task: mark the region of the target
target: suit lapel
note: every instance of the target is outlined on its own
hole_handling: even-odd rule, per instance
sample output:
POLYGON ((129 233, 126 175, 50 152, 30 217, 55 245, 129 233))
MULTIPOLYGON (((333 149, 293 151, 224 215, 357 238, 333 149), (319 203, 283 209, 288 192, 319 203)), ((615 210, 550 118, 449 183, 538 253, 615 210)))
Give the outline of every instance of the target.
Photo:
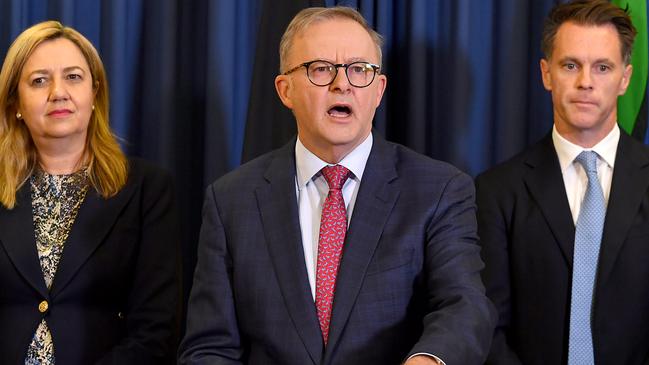
POLYGON ((616 258, 638 211, 649 184, 649 160, 639 143, 635 142, 622 131, 619 141, 604 227, 601 247, 599 269, 598 285, 603 284, 613 268, 616 258))
POLYGON ((294 150, 295 140, 279 150, 271 162, 264 177, 267 181, 266 185, 259 187, 255 192, 262 219, 263 228, 269 251, 278 279, 279 286, 289 313, 297 331, 312 359, 314 364, 319 364, 321 360, 323 351, 323 343, 314 302, 312 297, 305 265, 298 213, 298 209, 295 189, 295 165, 294 150))
POLYGON ((572 267, 575 229, 568 202, 560 166, 552 142, 551 135, 547 135, 531 152, 525 162, 529 169, 528 173, 524 176, 524 180, 534 201, 538 205, 560 248, 569 267, 572 267))
POLYGON ((116 196, 108 199, 102 198, 91 186, 72 226, 51 288, 51 295, 54 296, 63 289, 92 254, 100 245, 113 226, 119 215, 135 191, 135 187, 131 184, 127 184, 116 196))
POLYGON ((395 166, 396 162, 388 143, 374 133, 373 146, 364 172, 344 245, 342 258, 336 281, 336 285, 328 344, 325 355, 325 364, 332 353, 340 339, 362 285, 367 268, 373 256, 386 223, 399 194, 399 190, 396 186, 389 184, 398 177, 395 166))
POLYGON ((48 297, 48 291, 44 279, 37 252, 33 222, 30 182, 28 180, 17 193, 17 204, 11 211, 4 208, 0 208, 0 241, 17 270, 26 280, 26 281, 44 297, 48 297))

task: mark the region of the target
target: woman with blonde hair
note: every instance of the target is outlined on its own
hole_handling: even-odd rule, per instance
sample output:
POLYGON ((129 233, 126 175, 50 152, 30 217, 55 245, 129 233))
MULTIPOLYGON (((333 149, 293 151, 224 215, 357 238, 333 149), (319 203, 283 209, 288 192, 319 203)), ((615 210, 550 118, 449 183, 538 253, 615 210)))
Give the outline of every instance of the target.
POLYGON ((0 364, 159 364, 173 357, 178 305, 177 226, 170 176, 142 160, 125 158, 109 126, 109 104, 107 80, 101 59, 92 44, 78 32, 55 21, 47 21, 35 25, 21 33, 9 48, 0 73, 0 288, 0 364))

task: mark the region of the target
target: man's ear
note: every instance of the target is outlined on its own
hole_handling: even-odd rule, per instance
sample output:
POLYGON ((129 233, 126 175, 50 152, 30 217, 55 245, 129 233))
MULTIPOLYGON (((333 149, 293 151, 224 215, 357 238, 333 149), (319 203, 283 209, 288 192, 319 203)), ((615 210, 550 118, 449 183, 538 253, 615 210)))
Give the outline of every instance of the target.
POLYGON ((633 67, 631 64, 627 64, 629 65, 626 65, 624 71, 623 70, 623 75, 618 93, 618 95, 624 95, 630 83, 630 81, 633 71, 633 67))
POLYGON ((551 91, 552 91, 552 87, 550 70, 550 66, 549 61, 545 59, 541 59, 540 62, 540 67, 542 78, 543 84, 546 90, 551 91))
POLYGON ((275 79, 275 87, 278 95, 283 104, 289 109, 293 109, 293 105, 291 95, 292 97, 292 83, 291 79, 289 75, 285 75, 279 74, 275 79))
POLYGON ((387 83, 387 78, 384 74, 379 74, 376 81, 378 84, 376 98, 375 107, 379 106, 383 95, 385 91, 387 83))

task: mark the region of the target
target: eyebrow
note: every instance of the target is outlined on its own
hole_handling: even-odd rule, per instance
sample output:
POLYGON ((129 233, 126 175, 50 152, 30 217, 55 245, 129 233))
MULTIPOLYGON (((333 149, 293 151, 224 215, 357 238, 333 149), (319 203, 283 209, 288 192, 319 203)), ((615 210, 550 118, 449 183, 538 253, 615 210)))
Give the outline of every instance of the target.
MULTIPOLYGON (((70 71, 78 70, 85 74, 87 72, 80 66, 70 66, 64 68, 63 71, 65 73, 72 72, 70 71)), ((31 71, 28 75, 30 76, 34 74, 50 74, 50 71, 47 69, 38 69, 31 71)))
MULTIPOLYGON (((364 62, 373 63, 365 58, 359 57, 351 57, 353 58, 349 58, 344 61, 343 64, 350 64, 356 62, 364 62)), ((334 64, 338 63, 334 60, 324 58, 320 58, 317 60, 321 60, 333 63, 334 64)))
POLYGON ((354 57, 347 60, 347 63, 360 62, 358 61, 367 62, 371 62, 366 60, 368 59, 358 57, 354 57))
MULTIPOLYGON (((584 63, 576 57, 567 56, 569 57, 560 58, 559 63, 561 63, 570 62, 579 64, 580 65, 584 63)), ((591 63, 597 64, 604 63, 612 65, 616 64, 615 63, 614 61, 608 58, 600 58, 591 63)))

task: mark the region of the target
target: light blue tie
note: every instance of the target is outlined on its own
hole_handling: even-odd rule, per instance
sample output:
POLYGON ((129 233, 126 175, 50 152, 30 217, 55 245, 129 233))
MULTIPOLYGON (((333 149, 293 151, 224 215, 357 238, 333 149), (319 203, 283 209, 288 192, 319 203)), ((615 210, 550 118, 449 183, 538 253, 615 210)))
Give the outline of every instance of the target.
POLYGON ((606 209, 603 192, 597 174, 597 153, 590 151, 583 151, 577 157, 575 161, 581 164, 586 172, 588 179, 588 183, 576 225, 573 262, 569 341, 569 348, 568 365, 594 365, 594 358, 591 325, 591 317, 593 298, 593 294, 606 209))

